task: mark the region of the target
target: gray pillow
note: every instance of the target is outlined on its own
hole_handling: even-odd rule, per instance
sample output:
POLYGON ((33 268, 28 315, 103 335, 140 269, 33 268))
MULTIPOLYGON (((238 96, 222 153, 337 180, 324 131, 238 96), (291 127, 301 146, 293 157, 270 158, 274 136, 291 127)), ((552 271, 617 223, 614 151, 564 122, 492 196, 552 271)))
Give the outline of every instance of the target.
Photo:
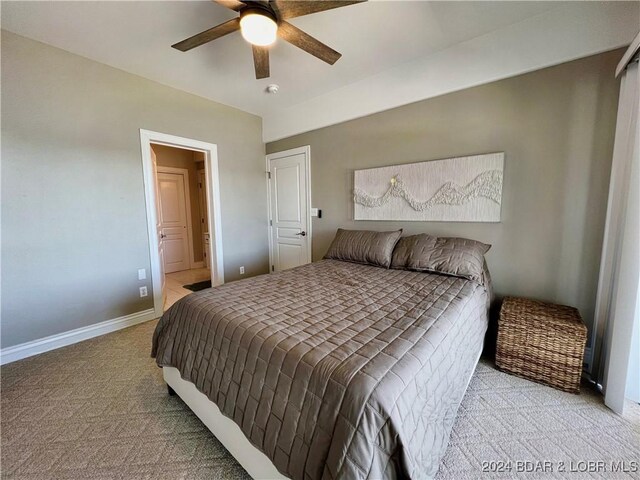
POLYGON ((390 267, 392 254, 395 246, 402 233, 402 230, 387 232, 348 230, 338 229, 335 237, 324 259, 333 259, 357 263, 381 266, 386 268, 390 267))
POLYGON ((392 258, 392 268, 403 268, 412 270, 434 272, 466 278, 482 284, 484 279, 484 255, 492 246, 477 241, 463 238, 435 237, 424 234, 404 238, 399 241, 392 258))
POLYGON ((396 269, 409 269, 413 259, 417 260, 421 257, 428 256, 435 249, 437 238, 426 234, 422 234, 403 237, 398 241, 393 252, 392 257, 391 268, 396 269))

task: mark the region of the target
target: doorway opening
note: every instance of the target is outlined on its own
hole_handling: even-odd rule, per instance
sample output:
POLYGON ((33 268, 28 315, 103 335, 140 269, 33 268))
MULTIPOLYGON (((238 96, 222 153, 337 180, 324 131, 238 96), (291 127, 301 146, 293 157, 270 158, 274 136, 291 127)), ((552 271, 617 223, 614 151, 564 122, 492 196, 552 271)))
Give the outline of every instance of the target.
POLYGON ((175 302, 193 291, 224 283, 221 244, 219 185, 216 145, 160 133, 141 130, 141 138, 152 280, 155 313, 159 316, 175 302))

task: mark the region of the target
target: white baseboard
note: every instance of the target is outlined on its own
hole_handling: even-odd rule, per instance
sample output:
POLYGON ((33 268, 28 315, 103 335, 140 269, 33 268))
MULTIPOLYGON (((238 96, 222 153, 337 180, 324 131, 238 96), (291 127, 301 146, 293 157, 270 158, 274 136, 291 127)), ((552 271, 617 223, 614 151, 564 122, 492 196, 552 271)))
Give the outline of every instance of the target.
POLYGON ((92 325, 80 328, 6 348, 0 350, 0 365, 6 364, 32 356, 59 348, 86 340, 109 333, 156 318, 155 312, 153 308, 102 322, 92 325))

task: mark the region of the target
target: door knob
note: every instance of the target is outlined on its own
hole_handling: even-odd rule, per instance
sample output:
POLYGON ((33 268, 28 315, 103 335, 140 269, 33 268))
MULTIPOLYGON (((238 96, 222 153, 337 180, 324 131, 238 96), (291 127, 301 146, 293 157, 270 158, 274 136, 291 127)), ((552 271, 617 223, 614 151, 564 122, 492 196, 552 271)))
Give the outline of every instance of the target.
POLYGON ((301 236, 306 236, 306 232, 304 231, 300 232, 295 234, 301 236))
POLYGON ((166 238, 167 235, 161 233, 160 236, 161 240, 163 238, 166 238))

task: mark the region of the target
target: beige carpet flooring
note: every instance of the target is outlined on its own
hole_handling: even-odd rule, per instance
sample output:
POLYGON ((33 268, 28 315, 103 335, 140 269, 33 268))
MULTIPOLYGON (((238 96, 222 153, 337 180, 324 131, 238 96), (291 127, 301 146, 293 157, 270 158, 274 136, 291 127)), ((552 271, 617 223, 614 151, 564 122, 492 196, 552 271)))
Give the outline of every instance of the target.
MULTIPOLYGON (((126 479, 240 479, 249 477, 216 439, 177 397, 169 397, 159 369, 148 355, 155 321, 1 367, 1 444, 0 467, 3 478, 48 479, 126 479)), ((438 479, 462 480, 468 478, 638 478, 640 473, 611 473, 611 461, 624 461, 631 471, 633 461, 640 461, 640 424, 615 415, 604 407, 599 396, 586 390, 579 396, 567 394, 496 371, 489 362, 481 361, 463 402, 438 479), (517 475, 513 463, 509 473, 482 473, 482 461, 548 461, 554 472, 517 475), (580 470, 580 461, 603 461, 607 472, 562 474, 557 471, 560 462, 572 462, 580 470)))

